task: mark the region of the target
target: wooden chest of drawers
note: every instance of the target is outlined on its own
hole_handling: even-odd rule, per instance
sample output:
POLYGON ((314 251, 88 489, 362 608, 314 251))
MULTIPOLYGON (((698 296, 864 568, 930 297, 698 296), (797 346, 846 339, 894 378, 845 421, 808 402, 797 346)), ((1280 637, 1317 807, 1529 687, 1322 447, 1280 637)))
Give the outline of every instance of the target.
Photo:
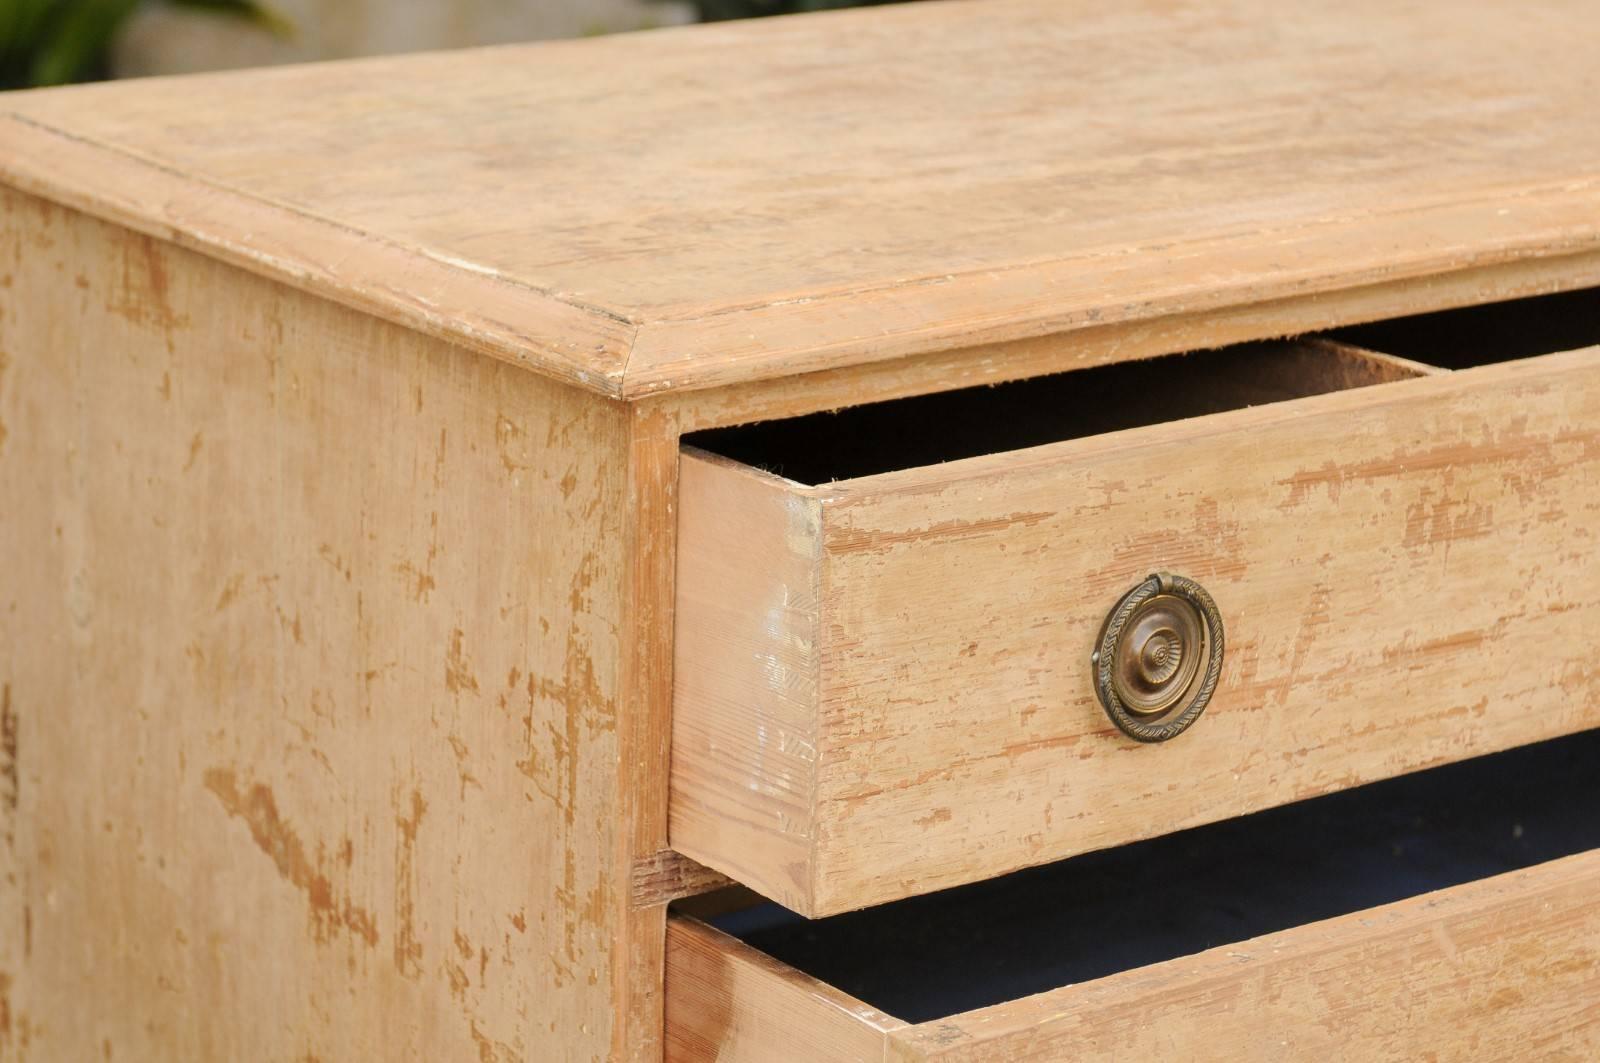
POLYGON ((1320 13, 1243 0, 1204 7, 948 1, 594 40, 11 95, 0 113, 0 1059, 825 1059, 1594 1057, 1600 1033, 1600 843, 1588 828, 1600 711, 1600 146, 1593 20, 1581 4, 1355 4, 1320 13))

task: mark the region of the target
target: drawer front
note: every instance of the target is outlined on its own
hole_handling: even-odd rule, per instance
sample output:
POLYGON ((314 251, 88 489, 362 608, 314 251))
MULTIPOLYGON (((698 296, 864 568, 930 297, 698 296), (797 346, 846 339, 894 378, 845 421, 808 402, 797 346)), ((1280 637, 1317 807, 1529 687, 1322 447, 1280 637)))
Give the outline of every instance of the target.
POLYGON ((1600 353, 1591 348, 812 488, 692 451, 682 458, 671 817, 672 845, 801 913, 815 916, 874 904, 1599 724, 1600 569, 1593 562, 1600 519, 1600 353), (1095 694, 1090 658, 1107 613, 1127 589, 1160 569, 1193 577, 1213 595, 1226 628, 1226 654, 1212 703, 1189 731, 1161 744, 1134 743, 1112 727, 1095 694))
POLYGON ((1594 1059, 1600 1046, 1600 852, 1589 853, 947 1018, 914 1025, 898 1022, 706 925, 678 916, 669 921, 666 969, 667 1059, 681 1063, 759 1061, 925 1060, 954 1061, 1178 1058, 1219 1061, 1305 1059, 1594 1059))

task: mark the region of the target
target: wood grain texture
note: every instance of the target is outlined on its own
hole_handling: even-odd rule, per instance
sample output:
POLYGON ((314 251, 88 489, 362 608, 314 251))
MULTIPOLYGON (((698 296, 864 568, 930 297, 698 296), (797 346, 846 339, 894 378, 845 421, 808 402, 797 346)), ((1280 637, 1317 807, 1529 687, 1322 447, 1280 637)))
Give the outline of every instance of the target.
POLYGON ((1600 724, 1600 680, 1591 646, 1600 614, 1600 582, 1590 561, 1600 514, 1600 348, 1303 399, 811 488, 686 452, 680 532, 672 845, 806 915, 826 914, 927 891, 1600 724), (1093 695, 1088 661, 1104 616, 1125 590, 1158 569, 1198 578, 1220 605, 1229 642, 1221 683, 1205 716, 1183 737, 1154 747, 1135 744, 1113 730, 1093 695))
POLYGON ((611 38, 13 95, 0 108, 0 175, 306 286, 606 393, 631 396, 768 379, 1123 323, 1222 313, 1277 300, 1394 284, 1428 310, 1429 280, 1600 248, 1600 132, 1584 106, 1600 32, 1582 0, 1495 1, 1461 19, 1457 4, 1363 1, 1305 12, 1251 0, 1196 7, 1165 0, 1110 5, 1050 0, 985 0, 682 29, 611 38))
POLYGON ((1435 1060, 1526 1059, 1584 1061, 1600 1051, 1600 854, 1592 852, 1361 912, 892 1033, 888 1059, 899 1061, 1019 1061, 1180 1058, 1221 1063, 1294 1059, 1435 1060))
POLYGON ((777 1057, 802 1063, 847 1059, 903 1061, 1020 1061, 1178 1058, 1216 1061, 1346 1059, 1380 1060, 1591 1059, 1600 1047, 1600 854, 1592 852, 931 1022, 907 1026, 695 920, 675 918, 668 928, 668 1059, 766 1062, 777 1057))
POLYGON ((744 1060, 826 1060, 832 1063, 882 1063, 888 1048, 886 1033, 906 1025, 698 921, 675 916, 668 922, 666 974, 666 1060, 670 1063, 708 1063, 744 1060))
POLYGON ((0 1059, 612 1059, 628 1018, 618 993, 631 865, 621 862, 618 717, 622 686, 629 419, 624 407, 8 190, 0 204, 0 734, 0 1059))
POLYGON ((635 908, 648 908, 682 898, 697 896, 734 885, 731 879, 717 871, 703 866, 671 849, 662 849, 651 855, 637 859, 633 865, 632 888, 632 903, 635 908))

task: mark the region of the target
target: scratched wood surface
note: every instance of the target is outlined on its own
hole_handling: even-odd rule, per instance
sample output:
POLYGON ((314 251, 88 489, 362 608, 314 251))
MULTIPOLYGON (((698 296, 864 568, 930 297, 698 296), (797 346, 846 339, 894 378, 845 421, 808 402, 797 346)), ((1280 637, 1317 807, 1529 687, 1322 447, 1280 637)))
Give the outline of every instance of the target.
POLYGON ((686 451, 682 477, 671 832, 673 846, 809 916, 862 907, 1600 724, 1600 675, 1592 665, 1600 586, 1592 560, 1600 514, 1600 348, 1591 348, 813 487, 686 451), (1114 731, 1093 695, 1088 661, 1104 617, 1125 590, 1159 569, 1195 577, 1214 595, 1226 624, 1227 658, 1212 706, 1191 730, 1170 743, 1140 746, 1114 731))
MULTIPOLYGON (((0 194, 0 976, 0 1060, 177 1059, 613 1059, 631 1053, 624 948, 631 901, 618 787, 629 423, 625 408, 23 195, 0 194)), ((641 985, 642 1008, 660 1007, 655 986, 641 985)), ((633 917, 647 939, 653 910, 633 917)))
MULTIPOLYGON (((1367 0, 1302 10, 1263 0, 1212 3, 983 0, 662 31, 658 33, 26 94, 0 104, 0 169, 8 178, 240 260, 273 275, 607 393, 632 395, 755 380, 1126 322, 1226 311, 1275 299, 1404 282, 1600 248, 1600 128, 1586 108, 1600 29, 1585 0, 1493 0, 1463 18, 1457 3, 1367 0)), ((1442 293, 1428 284, 1404 284, 1420 310, 1442 293)))
POLYGON ((669 1005, 669 1058, 738 1063, 776 1058, 761 1049, 779 1043, 794 1063, 840 1059, 918 1061, 1145 1059, 1168 1057, 1215 1061, 1304 1059, 1437 1060, 1515 1059, 1588 1060, 1600 1049, 1600 853, 1588 853, 931 1022, 907 1026, 840 995, 836 990, 695 921, 677 916, 669 926, 668 996, 698 999, 694 1009, 669 1005), (725 1017, 727 1034, 716 1051, 703 1047, 703 1025, 709 1015, 725 1017), (812 1034, 830 1029, 832 1054, 813 1049, 812 1034))

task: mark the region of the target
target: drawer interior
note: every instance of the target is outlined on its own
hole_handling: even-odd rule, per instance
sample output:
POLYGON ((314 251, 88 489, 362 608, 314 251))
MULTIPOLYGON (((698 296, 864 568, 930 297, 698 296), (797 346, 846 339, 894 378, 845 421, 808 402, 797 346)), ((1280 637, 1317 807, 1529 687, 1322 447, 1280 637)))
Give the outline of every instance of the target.
POLYGON ((1332 334, 1337 340, 1453 370, 1600 345, 1600 289, 1579 290, 1386 320, 1339 330, 1332 334))
POLYGON ((1263 342, 1108 365, 991 386, 967 388, 781 420, 709 430, 685 436, 685 444, 810 485, 1040 445, 1402 379, 1438 370, 1457 370, 1600 344, 1600 287, 1512 300, 1375 322, 1333 331, 1327 338, 1263 342))
POLYGON ((705 431, 685 436, 683 443, 806 484, 817 484, 1024 448, 1417 376, 1417 369, 1376 353, 1311 342, 1275 341, 1114 364, 991 386, 967 388, 782 420, 705 431))
POLYGON ((1585 732, 1006 876, 991 881, 811 922, 766 902, 702 918, 750 946, 874 1008, 909 1022, 924 1022, 1149 965, 1600 848, 1600 732, 1585 732))

